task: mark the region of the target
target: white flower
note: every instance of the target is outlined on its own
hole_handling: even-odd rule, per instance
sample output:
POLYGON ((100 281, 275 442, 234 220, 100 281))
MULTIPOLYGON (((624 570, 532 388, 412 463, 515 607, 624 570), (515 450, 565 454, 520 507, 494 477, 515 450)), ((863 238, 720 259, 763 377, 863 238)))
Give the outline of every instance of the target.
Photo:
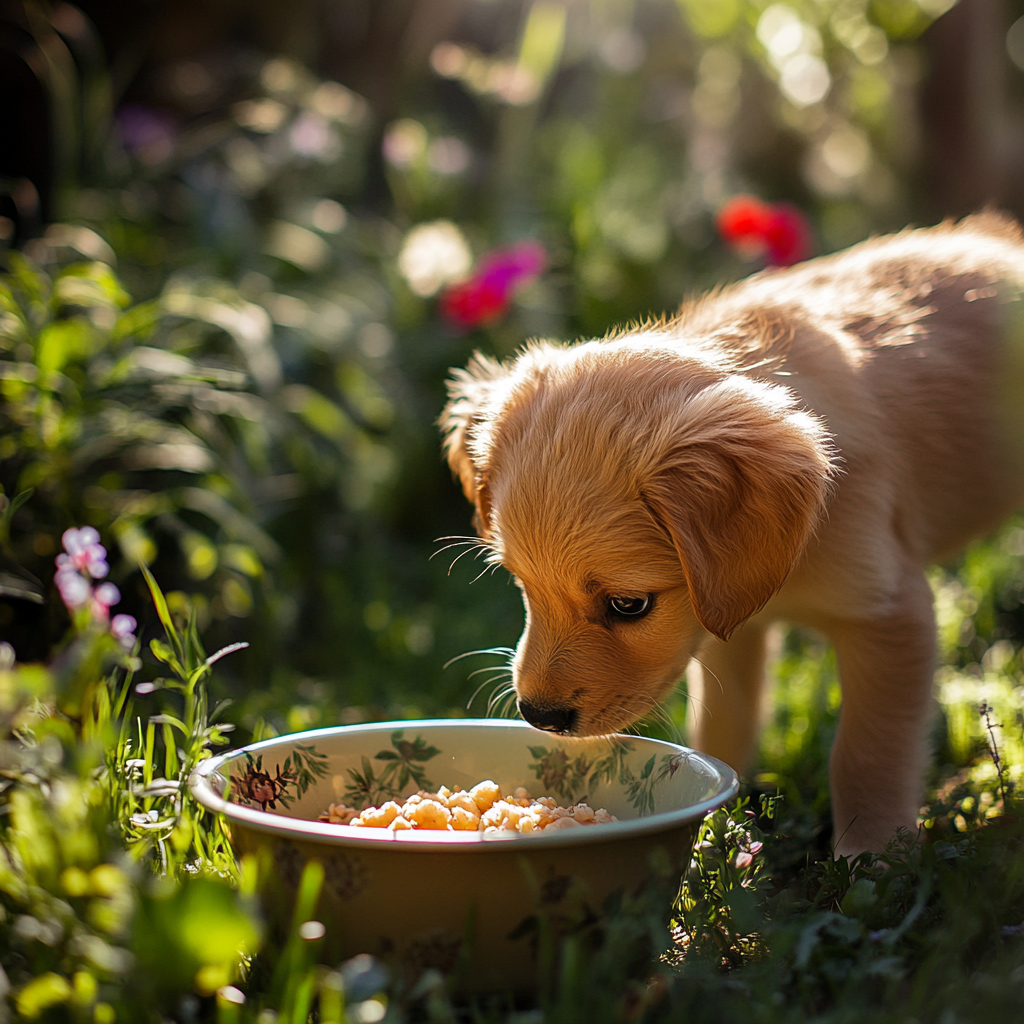
POLYGON ((445 219, 417 225, 406 236, 398 260, 399 270, 413 292, 423 298, 433 295, 445 284, 466 277, 472 265, 472 255, 463 234, 455 224, 445 219))

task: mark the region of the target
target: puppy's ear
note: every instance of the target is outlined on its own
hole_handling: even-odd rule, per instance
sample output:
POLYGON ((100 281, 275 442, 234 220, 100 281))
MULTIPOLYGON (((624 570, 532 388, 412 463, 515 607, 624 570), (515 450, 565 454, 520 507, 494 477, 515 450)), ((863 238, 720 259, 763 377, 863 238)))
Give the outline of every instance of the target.
POLYGON ((733 375, 707 387, 683 402, 661 461, 644 488, 645 499, 657 519, 666 527, 681 559, 696 617, 707 630, 724 641, 781 587, 823 513, 833 474, 833 449, 822 423, 799 408, 789 390, 733 375))
POLYGON ((476 351, 470 359, 466 369, 452 369, 452 376, 447 383, 449 399, 438 422, 445 434, 444 451, 454 475, 458 477, 467 499, 477 507, 478 528, 485 538, 489 530, 490 512, 486 476, 479 447, 473 445, 484 417, 484 409, 497 384, 507 373, 506 369, 494 360, 476 351))

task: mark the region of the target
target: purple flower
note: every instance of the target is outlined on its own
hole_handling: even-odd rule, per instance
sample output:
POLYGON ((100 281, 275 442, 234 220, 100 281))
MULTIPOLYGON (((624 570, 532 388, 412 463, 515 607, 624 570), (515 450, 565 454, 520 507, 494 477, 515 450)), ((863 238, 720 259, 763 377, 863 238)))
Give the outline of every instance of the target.
MULTIPOLYGON (((63 536, 65 552, 56 557, 57 568, 54 581, 67 608, 72 612, 88 607, 93 625, 105 628, 109 627, 110 632, 123 648, 129 651, 134 647, 136 640, 134 633, 137 623, 133 616, 122 614, 117 615, 110 621, 110 608, 121 601, 121 593, 112 582, 103 582, 94 587, 91 580, 105 576, 108 571, 105 548, 99 544, 99 535, 95 529, 88 527, 68 529, 63 536)), ((80 630, 84 624, 79 620, 76 625, 80 630)))
POLYGON ((94 618, 99 622, 106 622, 109 616, 109 608, 120 601, 121 597, 118 589, 114 584, 108 582, 98 585, 93 594, 93 608, 94 618))
POLYGON ((136 619, 132 616, 125 614, 119 614, 114 616, 110 624, 111 632, 123 648, 130 651, 134 646, 136 639, 134 632, 137 627, 136 619))
POLYGON ((131 103, 120 109, 116 119, 121 140, 128 151, 143 162, 152 166, 162 163, 173 154, 176 142, 176 127, 174 119, 167 113, 131 103))
POLYGON ((72 567, 96 579, 106 576, 108 569, 106 559, 107 551, 99 542, 99 534, 93 527, 88 526, 77 529, 71 528, 64 532, 62 539, 66 554, 57 556, 58 569, 72 567))
POLYGON ((108 582, 100 585, 95 591, 95 598, 97 602, 108 609, 119 602, 121 597, 118 588, 113 584, 108 582))
POLYGON ((64 603, 71 610, 87 604, 92 596, 92 589, 87 579, 80 574, 72 565, 65 564, 59 567, 54 579, 64 603))
POLYGON ((510 292, 519 286, 538 276, 544 270, 546 255, 543 246, 534 241, 524 241, 503 249, 496 250, 484 259, 476 275, 478 279, 502 290, 510 292))

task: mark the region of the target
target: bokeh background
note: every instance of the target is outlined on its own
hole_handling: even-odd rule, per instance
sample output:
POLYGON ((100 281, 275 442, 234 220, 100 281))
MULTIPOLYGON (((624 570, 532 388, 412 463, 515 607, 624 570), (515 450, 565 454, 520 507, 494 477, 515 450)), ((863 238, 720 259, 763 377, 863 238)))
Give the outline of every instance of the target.
MULTIPOLYGON (((339 722, 484 712, 502 684, 500 651, 450 661, 465 652, 514 646, 523 621, 518 593, 502 571, 491 573, 437 539, 471 534, 470 510, 441 459, 437 426, 447 372, 477 350, 508 357, 529 337, 599 337, 615 326, 672 311, 688 295, 758 270, 772 254, 721 235, 720 210, 743 194, 785 211, 799 227, 798 254, 828 253, 873 234, 966 214, 989 203, 1024 214, 1024 2, 1000 0, 297 0, 162 0, 71 4, 33 1, 2 6, 0 224, 14 288, 0 345, 0 481, 8 498, 33 493, 0 527, 0 633, 24 660, 43 659, 68 626, 51 580, 63 530, 93 524, 111 553, 111 575, 147 638, 157 632, 137 563, 150 565, 179 617, 194 609, 210 649, 242 639, 252 646, 223 663, 219 681, 242 737, 339 722), (14 305, 45 341, 32 349, 11 317, 14 305)), ((966 708, 994 671, 1010 707, 1022 634, 1022 532, 1012 532, 936 577, 948 678, 966 708)), ((838 703, 828 657, 809 634, 787 639, 780 682, 803 693, 768 738, 777 782, 815 714, 838 703)), ((982 741, 974 712, 961 716, 960 762, 982 741)), ((678 731, 686 715, 682 696, 650 730, 678 731)))

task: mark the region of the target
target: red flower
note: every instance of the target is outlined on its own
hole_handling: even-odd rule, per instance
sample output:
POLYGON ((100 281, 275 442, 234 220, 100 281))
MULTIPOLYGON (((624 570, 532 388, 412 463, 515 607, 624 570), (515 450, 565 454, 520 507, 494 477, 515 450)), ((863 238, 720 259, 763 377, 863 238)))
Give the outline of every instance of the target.
POLYGON ((798 208, 786 203, 768 204, 752 196, 742 195, 731 199, 720 209, 717 219, 718 230, 723 239, 744 257, 751 258, 764 255, 770 265, 790 265, 809 257, 812 252, 812 233, 806 217, 798 208))
POLYGON ((491 282, 474 277, 466 281, 448 288, 441 297, 440 304, 442 315, 454 326, 465 329, 497 320, 506 311, 510 297, 507 290, 491 282))
POLYGON ((717 219, 718 231, 728 244, 738 248, 755 247, 759 250, 763 248, 765 233, 771 219, 771 207, 754 196, 740 195, 731 199, 720 209, 717 219))
POLYGON ((812 240, 810 226, 804 214, 797 208, 787 203, 779 203, 772 207, 770 219, 764 234, 769 264, 787 266, 808 258, 812 252, 812 240))
POLYGON ((484 258, 471 278, 448 288, 441 296, 440 307, 442 315, 456 328, 467 329, 496 321, 506 312, 513 296, 517 290, 540 275, 546 263, 545 251, 538 242, 526 241, 493 251, 484 258))

